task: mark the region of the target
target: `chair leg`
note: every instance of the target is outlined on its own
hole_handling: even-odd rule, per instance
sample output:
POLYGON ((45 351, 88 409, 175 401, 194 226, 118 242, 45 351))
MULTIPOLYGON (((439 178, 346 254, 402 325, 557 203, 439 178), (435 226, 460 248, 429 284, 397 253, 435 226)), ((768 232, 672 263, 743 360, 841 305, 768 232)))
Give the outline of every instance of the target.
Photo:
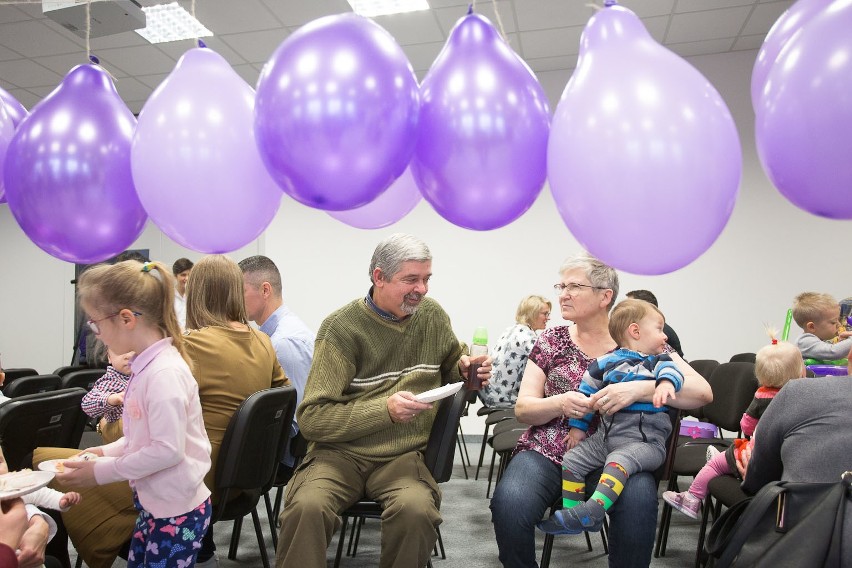
POLYGON ((486 494, 486 498, 490 498, 490 492, 493 474, 494 470, 494 466, 496 454, 496 450, 492 450, 492 454, 491 461, 489 468, 488 482, 486 494))
POLYGON ((279 516, 280 516, 281 507, 284 490, 284 486, 279 485, 276 490, 275 503, 274 501, 273 513, 276 528, 280 528, 279 516))
POLYGON ((472 465, 470 458, 464 433, 460 422, 459 426, 457 439, 462 443, 460 448, 463 452, 462 462, 465 463, 466 459, 466 465, 472 465))
POLYGON ((700 568, 701 564, 701 559, 704 545, 705 535, 710 510, 712 507, 712 497, 708 494, 703 504, 701 523, 699 531, 699 536, 696 551, 695 568, 700 568))
POLYGON ((590 536, 588 532, 584 532, 585 539, 587 544, 587 549, 590 553, 593 549, 591 542, 590 536))
POLYGON ((540 564, 540 568, 549 568, 549 564, 552 551, 553 542, 554 536, 551 534, 545 534, 541 561, 540 564))
POLYGON ((342 516, 342 524, 340 530, 338 546, 333 568, 339 568, 341 557, 343 552, 343 548, 344 544, 347 526, 349 520, 349 516, 342 516))
POLYGON ((263 496, 272 537, 273 549, 277 549, 277 545, 278 541, 277 536, 277 532, 275 518, 273 511, 271 500, 268 491, 263 496))
POLYGON ((603 524, 603 528, 600 532, 604 553, 608 555, 609 554, 607 537, 608 535, 608 519, 605 517, 603 524))
POLYGON ((440 549, 440 554, 442 559, 446 559, 446 554, 443 541, 442 538, 441 532, 439 527, 435 530, 437 530, 438 540, 437 538, 437 543, 440 549))
MULTIPOLYGON (((665 555, 665 548, 664 537, 666 541, 669 527, 669 523, 671 514, 671 508, 664 500, 659 526, 657 532, 654 554, 655 558, 665 555)), ((674 490, 676 487, 675 475, 673 473, 666 487, 667 490, 674 490)))
POLYGON ((461 465, 462 463, 465 479, 469 479, 469 477, 466 465, 470 465, 470 459, 468 454, 467 457, 467 464, 465 462, 465 455, 467 454, 466 443, 463 443, 464 438, 463 433, 461 429, 461 425, 459 425, 459 434, 457 437, 457 445, 459 450, 461 465))
POLYGON ((235 560, 241 532, 243 519, 242 518, 238 518, 234 520, 228 555, 228 559, 235 560))
MULTIPOLYGON (((353 527, 354 539, 350 535, 351 555, 353 558, 357 553, 357 549, 359 544, 360 538, 361 530, 365 522, 365 517, 361 517, 357 519, 357 522, 353 522, 353 527)), ((348 551, 346 555, 350 555, 348 551)))
POLYGON ((75 568, 82 568, 83 564, 83 561, 81 555, 80 557, 78 552, 78 556, 76 561, 75 568))
POLYGON ((262 532, 260 520, 255 508, 251 512, 254 526, 260 551, 263 567, 264 568, 270 568, 269 560, 264 538, 262 532))
POLYGON ((483 436, 481 445, 479 458, 475 474, 475 480, 478 480, 478 475, 483 463, 485 451, 486 446, 488 437, 488 433, 490 429, 490 424, 486 424, 483 436))

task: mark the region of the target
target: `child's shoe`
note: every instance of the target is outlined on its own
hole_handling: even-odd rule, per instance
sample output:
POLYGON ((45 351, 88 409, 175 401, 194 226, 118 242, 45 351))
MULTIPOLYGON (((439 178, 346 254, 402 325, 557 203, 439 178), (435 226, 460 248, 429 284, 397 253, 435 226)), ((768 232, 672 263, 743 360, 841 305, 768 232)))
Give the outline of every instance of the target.
POLYGON ((708 462, 721 452, 713 445, 711 445, 713 444, 709 445, 706 451, 706 461, 708 462))
POLYGON ((687 491, 682 492, 666 491, 662 495, 665 502, 673 508, 694 519, 700 519, 701 501, 699 498, 687 491))
POLYGON ((587 511, 585 503, 582 503, 572 508, 556 510, 550 518, 537 524, 538 528, 547 534, 562 535, 579 534, 583 532, 597 532, 601 530, 603 523, 603 519, 599 520, 595 520, 587 511))

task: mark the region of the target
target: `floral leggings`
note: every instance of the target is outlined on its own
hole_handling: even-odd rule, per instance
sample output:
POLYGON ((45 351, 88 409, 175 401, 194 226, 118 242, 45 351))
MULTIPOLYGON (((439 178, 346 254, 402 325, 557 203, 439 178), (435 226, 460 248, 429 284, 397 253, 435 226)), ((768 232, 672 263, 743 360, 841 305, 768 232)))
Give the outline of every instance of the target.
POLYGON ((201 546, 201 540, 208 529, 212 510, 211 502, 209 498, 191 511, 183 515, 167 518, 155 518, 143 508, 134 490, 133 498, 134 504, 140 513, 132 537, 128 557, 128 568, 144 567, 149 568, 189 568, 194 566, 198 552, 201 546))

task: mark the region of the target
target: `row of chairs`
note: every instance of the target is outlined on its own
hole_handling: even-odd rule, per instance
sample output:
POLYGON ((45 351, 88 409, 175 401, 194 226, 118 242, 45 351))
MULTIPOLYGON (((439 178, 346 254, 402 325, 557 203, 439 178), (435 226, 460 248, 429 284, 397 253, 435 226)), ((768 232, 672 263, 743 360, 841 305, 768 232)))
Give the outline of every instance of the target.
POLYGON ((105 374, 105 369, 81 367, 60 367, 56 372, 49 374, 38 374, 33 368, 14 368, 5 370, 5 380, 1 391, 7 398, 14 398, 27 395, 77 387, 91 390, 96 380, 105 374))

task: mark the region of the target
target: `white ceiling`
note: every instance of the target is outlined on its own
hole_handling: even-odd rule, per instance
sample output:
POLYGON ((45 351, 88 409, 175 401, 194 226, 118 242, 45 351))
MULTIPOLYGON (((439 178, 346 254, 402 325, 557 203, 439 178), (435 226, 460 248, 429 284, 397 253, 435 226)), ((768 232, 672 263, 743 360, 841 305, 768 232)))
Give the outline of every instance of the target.
MULTIPOLYGON (((679 55, 688 56, 758 49, 772 24, 793 2, 789 0, 621 0, 620 4, 638 13, 653 36, 679 55)), ((277 46, 298 27, 321 16, 351 11, 347 0, 195 0, 197 16, 216 36, 204 39, 208 46, 224 56, 244 79, 255 86, 262 66, 277 46)), ((0 85, 29 108, 53 90, 72 66, 87 62, 85 41, 43 15, 40 0, 0 0, 0 85)), ((575 68, 581 30, 595 10, 587 0, 496 0, 497 10, 511 45, 536 72, 575 68)), ((138 113, 151 91, 166 77, 182 54, 195 45, 190 41, 151 45, 134 31, 90 40, 91 50, 116 79, 116 87, 132 111, 138 113)), ((423 77, 440 50, 455 22, 467 12, 467 0, 428 0, 432 8, 427 11, 375 18, 402 45, 419 78, 423 77)), ((479 1, 474 8, 497 25, 493 1, 479 1)), ((143 6, 165 3, 169 0, 141 0, 143 6)), ((180 0, 181 5, 190 10, 191 0, 180 0)))

